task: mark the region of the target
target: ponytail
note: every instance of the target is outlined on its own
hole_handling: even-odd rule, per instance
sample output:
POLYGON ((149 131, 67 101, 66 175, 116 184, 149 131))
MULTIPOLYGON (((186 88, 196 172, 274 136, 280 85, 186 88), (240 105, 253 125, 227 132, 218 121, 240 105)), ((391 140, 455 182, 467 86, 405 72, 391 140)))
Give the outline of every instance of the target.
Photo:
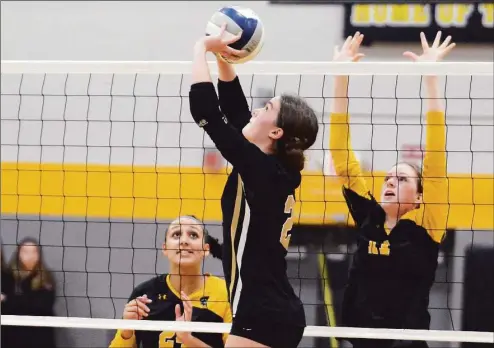
POLYGON ((282 139, 278 140, 278 156, 285 166, 291 169, 299 172, 303 170, 305 165, 305 157, 304 153, 305 149, 305 146, 298 138, 294 138, 287 142, 282 139))
POLYGON ((211 255, 215 258, 222 260, 222 245, 217 238, 215 238, 206 233, 205 236, 205 240, 208 245, 209 243, 210 250, 209 250, 211 255))

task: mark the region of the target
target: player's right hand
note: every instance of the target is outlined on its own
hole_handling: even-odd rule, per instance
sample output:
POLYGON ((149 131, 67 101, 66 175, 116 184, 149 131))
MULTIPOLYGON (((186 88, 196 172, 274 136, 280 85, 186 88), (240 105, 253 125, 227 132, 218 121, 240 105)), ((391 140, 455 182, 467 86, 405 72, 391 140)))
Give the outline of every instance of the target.
POLYGON ((357 31, 354 36, 349 36, 346 40, 340 50, 336 45, 334 52, 333 61, 338 62, 356 62, 363 58, 365 54, 359 53, 359 49, 364 37, 364 35, 357 31))
POLYGON ((124 309, 123 315, 123 319, 132 320, 140 320, 145 317, 147 317, 150 310, 147 305, 153 301, 146 296, 148 295, 143 295, 127 303, 124 309))

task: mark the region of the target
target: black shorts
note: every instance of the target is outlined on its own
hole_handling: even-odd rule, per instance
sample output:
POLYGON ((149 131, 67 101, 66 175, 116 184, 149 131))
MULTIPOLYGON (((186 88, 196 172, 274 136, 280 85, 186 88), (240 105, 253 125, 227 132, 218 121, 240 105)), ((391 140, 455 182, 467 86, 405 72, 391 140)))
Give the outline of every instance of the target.
POLYGON ((276 323, 270 323, 260 320, 245 320, 234 318, 232 324, 230 334, 248 339, 272 348, 297 348, 302 339, 305 327, 276 323))

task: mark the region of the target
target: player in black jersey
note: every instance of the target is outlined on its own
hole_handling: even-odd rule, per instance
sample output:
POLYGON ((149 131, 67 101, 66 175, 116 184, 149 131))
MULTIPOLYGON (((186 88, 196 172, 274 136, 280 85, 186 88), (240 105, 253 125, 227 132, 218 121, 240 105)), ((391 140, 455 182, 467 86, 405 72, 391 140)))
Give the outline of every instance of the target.
POLYGON ((295 198, 295 191, 301 183, 301 171, 304 166, 304 151, 315 142, 318 130, 318 122, 314 112, 303 99, 296 96, 283 95, 272 99, 262 108, 250 112, 238 78, 230 65, 219 60, 219 100, 212 82, 206 58, 207 52, 231 54, 240 54, 226 45, 235 41, 223 39, 224 28, 219 36, 202 38, 195 44, 191 91, 189 97, 191 113, 197 124, 205 130, 227 161, 233 165, 233 170, 229 176, 221 200, 223 219, 223 265, 234 319, 226 347, 255 347, 292 348, 297 346, 301 339, 306 325, 303 305, 292 289, 286 273, 286 255, 293 223, 291 216, 295 198))
MULTIPOLYGON (((202 270, 204 258, 209 254, 221 258, 221 247, 217 240, 209 236, 201 221, 192 216, 183 216, 172 222, 166 232, 163 248, 163 253, 168 259, 170 263, 170 270, 168 274, 160 275, 142 283, 134 289, 124 310, 123 319, 171 321, 176 320, 227 323, 231 323, 231 312, 224 280, 207 274, 203 274, 202 270)), ((227 336, 215 333, 196 333, 118 330, 109 348, 154 348, 223 347, 227 336)))
MULTIPOLYGON (((407 163, 398 163, 389 170, 384 179, 379 201, 372 195, 351 146, 347 98, 348 76, 335 76, 334 98, 331 114, 330 147, 335 169, 344 183, 343 194, 359 233, 357 246, 345 291, 342 309, 342 326, 402 329, 429 329, 430 315, 428 311, 429 293, 434 281, 438 262, 439 245, 443 238, 447 227, 448 211, 448 183, 446 165, 446 130, 444 110, 436 76, 425 76, 423 80, 426 93, 425 152, 422 171, 407 163)), ((455 45, 450 43, 451 37, 440 43, 440 31, 430 47, 423 33, 421 35, 423 54, 419 56, 410 52, 403 54, 413 60, 434 62, 443 58, 455 45)), ((425 341, 359 340, 351 339, 354 348, 393 348, 397 347, 420 348, 428 347, 425 341)), ((358 61, 363 55, 357 52, 363 37, 359 32, 353 38, 349 36, 341 50, 335 50, 335 61, 358 61)))

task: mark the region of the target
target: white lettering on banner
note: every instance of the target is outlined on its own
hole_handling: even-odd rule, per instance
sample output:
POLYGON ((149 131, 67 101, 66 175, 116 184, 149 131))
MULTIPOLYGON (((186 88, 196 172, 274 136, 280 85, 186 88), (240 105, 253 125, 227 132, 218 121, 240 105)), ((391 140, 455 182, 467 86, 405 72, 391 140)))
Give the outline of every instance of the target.
MULTIPOLYGON (((350 21, 353 26, 362 27, 383 27, 387 26, 396 27, 426 27, 430 26, 432 19, 432 10, 430 5, 426 4, 413 4, 409 5, 405 4, 354 4, 351 9, 350 21)), ((466 27, 476 7, 479 12, 482 16, 482 26, 492 28, 494 21, 494 4, 437 4, 435 8, 435 21, 438 26, 446 28, 453 27, 466 27)))

